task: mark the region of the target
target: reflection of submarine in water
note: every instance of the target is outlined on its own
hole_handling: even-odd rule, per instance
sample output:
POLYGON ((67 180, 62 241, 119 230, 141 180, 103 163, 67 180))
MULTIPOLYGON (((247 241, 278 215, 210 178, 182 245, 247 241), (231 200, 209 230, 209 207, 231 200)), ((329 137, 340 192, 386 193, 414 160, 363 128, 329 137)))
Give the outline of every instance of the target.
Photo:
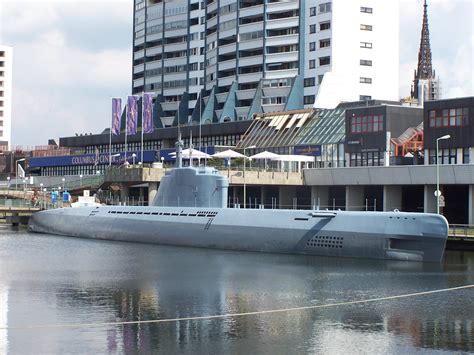
POLYGON ((158 192, 151 207, 110 206, 67 208, 38 212, 30 218, 29 231, 87 238, 225 249, 332 256, 441 262, 447 237, 448 225, 444 217, 434 214, 391 212, 359 212, 308 210, 278 210, 226 208, 228 183, 227 177, 220 175, 217 170, 207 167, 182 167, 181 158, 182 144, 179 140, 177 152, 177 167, 169 172, 162 178, 158 192))

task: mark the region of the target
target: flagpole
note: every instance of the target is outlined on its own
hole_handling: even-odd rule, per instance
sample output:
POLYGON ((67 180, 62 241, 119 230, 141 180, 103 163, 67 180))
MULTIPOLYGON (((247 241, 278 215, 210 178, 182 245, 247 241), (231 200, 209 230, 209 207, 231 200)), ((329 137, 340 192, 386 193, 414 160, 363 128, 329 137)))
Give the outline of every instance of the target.
MULTIPOLYGON (((201 134, 201 130, 202 112, 202 88, 200 93, 199 100, 199 151, 201 151, 201 143, 202 139, 201 134)), ((200 168, 200 159, 198 159, 198 164, 200 168)))
POLYGON ((128 108, 129 103, 128 100, 128 96, 126 96, 127 98, 127 107, 125 123, 125 148, 124 163, 128 161, 127 159, 127 155, 128 149, 127 144, 128 126, 128 113, 129 107, 128 108))
POLYGON ((112 131, 114 120, 114 112, 113 101, 111 97, 112 108, 111 113, 112 111, 112 118, 109 135, 109 167, 111 167, 111 154, 112 136, 112 131))
POLYGON ((143 166, 143 154, 144 148, 143 150, 144 140, 144 100, 143 96, 144 92, 142 92, 142 121, 141 138, 141 158, 142 168, 143 166))

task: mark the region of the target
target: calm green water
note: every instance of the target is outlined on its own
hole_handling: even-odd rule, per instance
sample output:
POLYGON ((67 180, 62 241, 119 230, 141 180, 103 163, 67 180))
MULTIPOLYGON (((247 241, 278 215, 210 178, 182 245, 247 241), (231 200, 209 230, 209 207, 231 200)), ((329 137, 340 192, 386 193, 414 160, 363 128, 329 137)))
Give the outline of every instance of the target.
POLYGON ((474 289, 469 289, 409 298, 327 308, 204 320, 190 320, 134 325, 118 325, 61 327, 66 324, 99 323, 127 320, 149 320, 245 312, 315 305, 388 296, 474 284, 474 253, 448 252, 442 265, 413 263, 232 252, 127 243, 104 242, 15 232, 5 226, 0 228, 0 329, 0 344, 0 353, 25 354, 105 353, 272 354, 329 353, 431 353, 474 352, 474 289))

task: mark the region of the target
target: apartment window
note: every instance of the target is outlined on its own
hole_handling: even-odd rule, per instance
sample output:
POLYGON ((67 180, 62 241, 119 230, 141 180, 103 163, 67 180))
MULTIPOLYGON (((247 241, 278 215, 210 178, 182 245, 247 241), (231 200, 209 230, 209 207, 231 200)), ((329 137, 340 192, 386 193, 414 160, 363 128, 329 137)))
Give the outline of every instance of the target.
POLYGON ((0 117, 3 117, 4 114, 3 111, 0 111, 0 117))
POLYGON ((371 84, 372 84, 372 78, 364 77, 360 77, 360 83, 371 84))
POLYGON ((383 124, 384 119, 384 115, 379 115, 355 116, 354 114, 350 121, 350 133, 370 133, 379 132, 383 131, 384 123, 383 124))
POLYGON ((319 27, 320 31, 330 30, 331 28, 331 22, 329 21, 325 21, 327 22, 323 22, 319 23, 319 27))
POLYGON ((318 12, 321 13, 326 13, 331 12, 331 4, 329 1, 328 3, 320 4, 319 7, 318 12))
POLYGON ((0 87, 3 87, 4 86, 4 82, 2 81, 0 81, 0 87))
POLYGON ((360 61, 360 65, 363 66, 372 66, 372 60, 365 60, 361 59, 360 61))
POLYGON ((3 107, 4 105, 3 101, 0 101, 0 107, 3 107))
POLYGON ((319 66, 323 66, 331 64, 330 63, 330 57, 328 56, 326 57, 320 57, 319 60, 319 66))
POLYGON ((4 61, 0 61, 0 67, 4 67, 4 61))
POLYGON ((361 13, 365 13, 372 14, 373 12, 373 8, 369 7, 361 7, 360 10, 361 13))
POLYGON ((4 51, 0 51, 0 57, 4 57, 5 56, 5 52, 4 51))
POLYGON ((372 25, 361 24, 360 26, 360 30, 371 31, 372 31, 372 25))
POLYGON ((360 47, 363 48, 372 48, 372 43, 370 42, 360 42, 360 47))
POLYGON ((304 96, 304 104, 306 105, 310 105, 314 104, 315 99, 315 95, 306 95, 308 96, 304 96))
POLYGON ((3 137, 3 130, 0 130, 0 137, 3 137))
POLYGON ((4 97, 4 92, 2 91, 0 91, 0 97, 4 97))
POLYGON ((319 41, 319 47, 321 48, 325 48, 330 47, 331 43, 331 40, 329 39, 324 39, 319 41))
POLYGON ((315 85, 315 78, 313 77, 309 78, 305 78, 304 81, 304 87, 314 87, 315 85))
POLYGON ((318 85, 320 85, 322 83, 324 75, 318 75, 318 85))
POLYGON ((429 112, 429 126, 433 128, 456 127, 467 126, 469 122, 468 115, 468 108, 451 108, 453 109, 431 110, 429 112))
POLYGON ((310 10, 310 16, 316 16, 316 7, 311 7, 310 10))
POLYGON ((309 45, 309 50, 311 51, 315 51, 316 49, 316 42, 310 42, 309 45))
POLYGON ((470 160, 469 158, 470 154, 470 148, 463 148, 463 164, 469 164, 470 160))
POLYGON ((309 33, 311 34, 316 33, 316 26, 317 25, 313 24, 309 26, 309 33))
POLYGON ((3 120, 0 120, 0 127, 3 127, 3 120))
POLYGON ((317 66, 316 65, 315 63, 317 62, 313 59, 311 60, 309 60, 309 69, 313 69, 317 66))

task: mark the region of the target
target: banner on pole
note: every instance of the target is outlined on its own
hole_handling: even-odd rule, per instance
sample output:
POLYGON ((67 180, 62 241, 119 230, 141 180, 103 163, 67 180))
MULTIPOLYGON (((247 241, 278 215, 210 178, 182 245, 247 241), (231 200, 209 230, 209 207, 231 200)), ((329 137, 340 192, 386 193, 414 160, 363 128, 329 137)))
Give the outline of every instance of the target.
POLYGON ((153 122, 153 106, 152 95, 147 93, 144 93, 142 98, 143 102, 142 124, 143 133, 148 134, 153 132, 154 131, 153 122))
POLYGON ((137 126, 138 104, 138 97, 136 96, 128 96, 127 107, 127 134, 130 135, 135 135, 137 132, 137 126))
POLYGON ((113 135, 120 135, 121 125, 121 99, 119 98, 112 98, 112 118, 111 131, 113 135))

